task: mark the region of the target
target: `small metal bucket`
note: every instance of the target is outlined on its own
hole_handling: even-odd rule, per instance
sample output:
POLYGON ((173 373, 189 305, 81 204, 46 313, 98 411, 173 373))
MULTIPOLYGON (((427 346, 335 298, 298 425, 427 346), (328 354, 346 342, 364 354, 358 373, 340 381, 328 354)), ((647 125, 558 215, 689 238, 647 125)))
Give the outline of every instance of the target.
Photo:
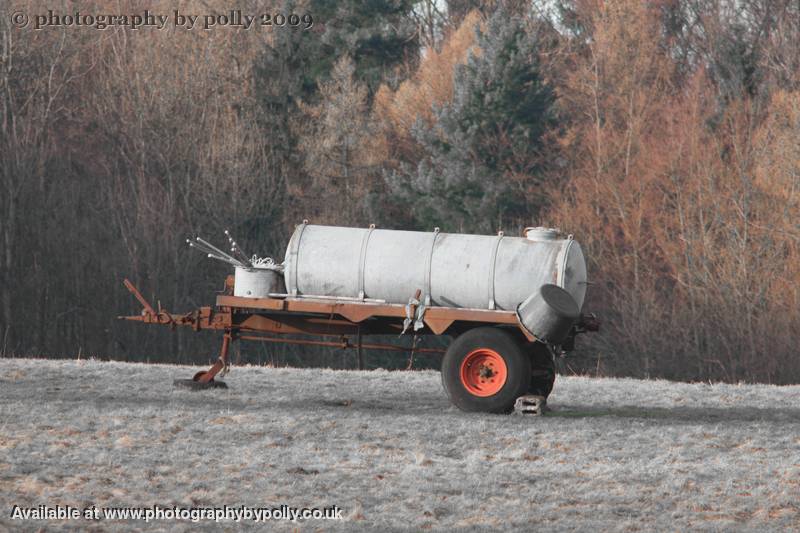
POLYGON ((283 294, 286 292, 283 275, 279 272, 275 270, 266 268, 249 268, 235 267, 234 296, 256 298, 264 298, 269 297, 269 294, 283 294))
POLYGON ((550 284, 544 284, 517 307, 516 314, 521 325, 539 340, 558 345, 565 339, 572 326, 580 318, 580 309, 571 295, 563 288, 550 284))

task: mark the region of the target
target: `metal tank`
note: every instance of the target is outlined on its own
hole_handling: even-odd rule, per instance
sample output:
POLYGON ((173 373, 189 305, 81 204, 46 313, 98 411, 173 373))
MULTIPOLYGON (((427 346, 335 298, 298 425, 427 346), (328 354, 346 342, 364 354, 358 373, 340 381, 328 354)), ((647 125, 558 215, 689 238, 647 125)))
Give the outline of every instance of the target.
POLYGON ((557 239, 557 231, 545 228, 527 228, 525 237, 512 237, 501 234, 493 236, 443 233, 438 231, 424 232, 327 226, 303 224, 297 226, 288 245, 284 265, 286 287, 289 295, 324 296, 363 299, 383 300, 389 303, 407 303, 419 288, 427 305, 465 308, 513 310, 544 284, 553 284, 566 290, 581 309, 586 288, 586 265, 580 245, 570 237, 557 239))

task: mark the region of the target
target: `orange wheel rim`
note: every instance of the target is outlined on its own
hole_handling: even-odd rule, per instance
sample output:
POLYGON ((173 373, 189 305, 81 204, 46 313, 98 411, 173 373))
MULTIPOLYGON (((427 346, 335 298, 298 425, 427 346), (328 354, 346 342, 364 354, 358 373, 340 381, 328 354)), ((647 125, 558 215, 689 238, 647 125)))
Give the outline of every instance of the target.
POLYGON ((487 348, 480 348, 471 352, 463 359, 460 369, 461 382, 470 394, 480 397, 492 396, 501 390, 507 379, 507 366, 501 355, 495 351, 487 348))

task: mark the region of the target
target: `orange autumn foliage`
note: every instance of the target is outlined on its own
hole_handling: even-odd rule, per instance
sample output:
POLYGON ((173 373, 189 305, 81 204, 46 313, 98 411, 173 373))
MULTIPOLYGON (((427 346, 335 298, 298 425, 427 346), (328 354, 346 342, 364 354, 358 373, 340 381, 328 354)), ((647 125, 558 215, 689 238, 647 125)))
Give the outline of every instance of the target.
POLYGON ((585 54, 574 57, 574 67, 563 79, 559 93, 560 103, 570 111, 570 123, 561 139, 570 185, 555 194, 551 217, 585 243, 596 283, 589 306, 607 316, 607 330, 587 350, 616 373, 677 378, 780 381, 786 372, 800 372, 794 349, 800 318, 797 286, 800 281, 797 248, 798 188, 800 184, 798 94, 776 93, 765 118, 756 104, 744 97, 720 108, 710 79, 701 68, 680 86, 675 83, 674 64, 661 45, 657 10, 643 3, 608 2, 589 5, 581 14, 593 32, 585 54))
POLYGON ((383 84, 376 93, 373 112, 377 120, 381 125, 388 146, 392 146, 394 154, 409 155, 415 153, 415 142, 411 135, 411 129, 418 118, 432 124, 434 108, 451 100, 453 95, 453 75, 455 66, 466 61, 469 53, 480 53, 474 45, 476 27, 480 22, 480 16, 476 10, 467 14, 459 26, 444 42, 439 51, 431 49, 426 50, 418 69, 409 79, 401 83, 396 91, 383 84))

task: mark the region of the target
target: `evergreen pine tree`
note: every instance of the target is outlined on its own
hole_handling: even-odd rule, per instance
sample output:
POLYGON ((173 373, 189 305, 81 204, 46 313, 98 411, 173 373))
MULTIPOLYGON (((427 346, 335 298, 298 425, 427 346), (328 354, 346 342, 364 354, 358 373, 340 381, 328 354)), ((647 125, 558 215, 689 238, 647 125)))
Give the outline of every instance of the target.
POLYGON ((534 193, 545 144, 543 135, 553 124, 553 92, 542 79, 538 54, 542 40, 538 27, 528 28, 517 17, 509 17, 505 10, 499 9, 488 21, 484 31, 478 30, 477 41, 480 51, 470 56, 466 64, 456 66, 454 77, 454 96, 452 102, 435 111, 435 124, 431 127, 419 120, 412 133, 425 151, 425 157, 415 165, 410 163, 387 177, 395 193, 407 201, 416 225, 422 228, 438 226, 454 231, 490 232, 509 222, 533 222, 542 202, 534 193))
POLYGON ((274 32, 274 38, 266 48, 256 74, 263 78, 277 77, 289 83, 284 89, 289 89, 290 96, 298 96, 308 103, 313 103, 320 83, 328 81, 335 64, 341 57, 350 56, 355 66, 355 80, 366 85, 371 96, 383 82, 395 83, 399 66, 413 62, 418 54, 417 33, 411 13, 414 2, 410 0, 310 0, 299 6, 293 1, 284 2, 281 13, 310 13, 314 19, 314 26, 308 30, 286 27, 274 32))

